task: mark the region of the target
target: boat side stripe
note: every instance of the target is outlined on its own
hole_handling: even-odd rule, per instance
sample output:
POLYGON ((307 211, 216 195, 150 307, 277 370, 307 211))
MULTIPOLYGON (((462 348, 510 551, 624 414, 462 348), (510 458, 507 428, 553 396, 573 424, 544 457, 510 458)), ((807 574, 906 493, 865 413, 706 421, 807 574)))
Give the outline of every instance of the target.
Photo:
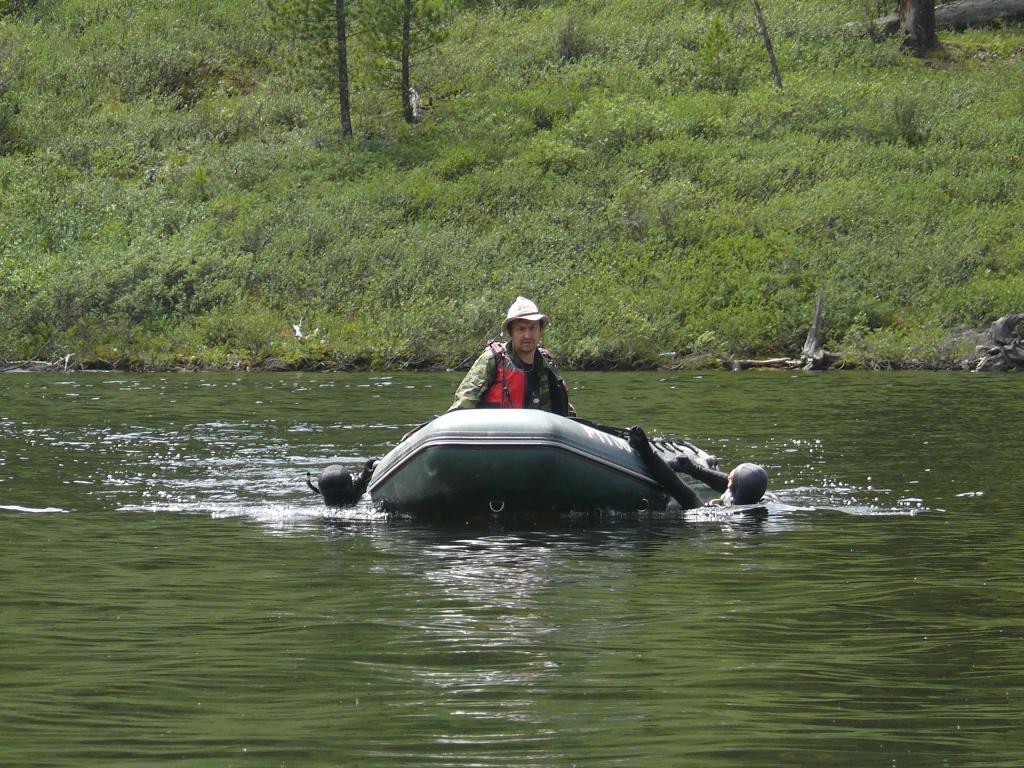
POLYGON ((431 448, 460 448, 477 445, 526 448, 539 446, 558 449, 575 454, 589 461, 606 466, 621 473, 660 488, 659 483, 649 476, 584 450, 560 440, 535 436, 527 439, 520 437, 495 439, 495 435, 489 435, 484 438, 444 435, 426 438, 422 443, 402 457, 382 475, 374 474, 369 487, 370 492, 396 471, 421 453, 431 448))

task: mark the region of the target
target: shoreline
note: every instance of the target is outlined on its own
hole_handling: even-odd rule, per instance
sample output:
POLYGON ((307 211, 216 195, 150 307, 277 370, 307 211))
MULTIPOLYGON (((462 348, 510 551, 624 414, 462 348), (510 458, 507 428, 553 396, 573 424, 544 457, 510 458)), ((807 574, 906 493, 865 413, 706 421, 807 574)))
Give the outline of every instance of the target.
MULTIPOLYGON (((153 365, 133 360, 72 362, 66 358, 55 360, 0 360, 0 374, 35 373, 121 373, 144 374, 169 373, 281 373, 289 372, 328 373, 466 372, 470 364, 448 365, 439 361, 410 363, 393 366, 379 366, 362 361, 345 364, 293 364, 278 360, 269 360, 254 364, 242 362, 226 365, 153 365)), ((740 372, 751 370, 766 370, 784 372, 807 370, 794 359, 769 358, 761 360, 716 358, 708 361, 667 365, 604 361, 599 364, 561 365, 562 370, 576 372, 694 372, 726 370, 740 372)), ((852 370, 865 371, 954 371, 973 372, 978 359, 938 362, 915 359, 898 359, 857 362, 841 358, 833 364, 817 372, 852 370)))

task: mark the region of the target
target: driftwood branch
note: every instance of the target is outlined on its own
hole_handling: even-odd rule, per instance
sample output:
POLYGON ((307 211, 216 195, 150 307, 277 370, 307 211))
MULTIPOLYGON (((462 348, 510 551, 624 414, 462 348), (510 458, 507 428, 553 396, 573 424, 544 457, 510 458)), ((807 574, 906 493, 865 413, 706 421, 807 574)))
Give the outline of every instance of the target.
POLYGON ((730 365, 735 371, 751 368, 773 368, 813 370, 824 370, 841 358, 839 355, 826 351, 823 346, 822 322, 824 309, 824 293, 820 290, 815 301, 812 321, 799 358, 782 357, 759 360, 744 359, 730 361, 730 365))
POLYGON ((823 334, 821 329, 824 307, 824 293, 820 289, 815 301, 812 323, 802 348, 801 360, 805 369, 822 370, 827 368, 835 357, 823 349, 823 334))
POLYGON ((67 372, 71 370, 81 370, 81 365, 72 361, 75 356, 72 352, 55 361, 37 360, 12 361, 4 362, 0 368, 0 372, 67 372))
POLYGON ((729 366, 734 370, 743 370, 753 368, 767 368, 794 369, 802 367, 800 360, 796 358, 781 357, 779 358, 755 359, 735 359, 727 361, 729 366))
POLYGON ((977 349, 983 354, 975 367, 974 371, 1007 371, 1017 369, 1024 370, 1024 338, 1016 336, 1019 325, 1020 331, 1024 335, 1024 313, 1012 313, 1002 317, 993 323, 990 329, 991 344, 979 345, 977 349))
MULTIPOLYGON (((935 28, 958 30, 970 27, 988 24, 1000 19, 1014 20, 1024 18, 1024 0, 960 0, 935 6, 935 28)), ((870 25, 880 35, 893 35, 899 31, 900 21, 899 13, 893 13, 873 20, 870 25)), ((849 29, 857 29, 863 24, 851 23, 845 26, 849 29)))

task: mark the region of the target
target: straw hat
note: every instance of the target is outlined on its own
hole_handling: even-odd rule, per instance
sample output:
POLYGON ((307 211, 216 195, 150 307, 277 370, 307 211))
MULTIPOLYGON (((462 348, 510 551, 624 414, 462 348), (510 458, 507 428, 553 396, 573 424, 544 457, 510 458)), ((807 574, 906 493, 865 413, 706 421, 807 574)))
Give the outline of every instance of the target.
POLYGON ((542 331, 546 326, 549 319, 546 315, 540 313, 536 304, 525 297, 519 296, 516 300, 509 308, 502 329, 504 335, 509 333, 508 327, 511 322, 519 319, 531 321, 539 321, 542 331))

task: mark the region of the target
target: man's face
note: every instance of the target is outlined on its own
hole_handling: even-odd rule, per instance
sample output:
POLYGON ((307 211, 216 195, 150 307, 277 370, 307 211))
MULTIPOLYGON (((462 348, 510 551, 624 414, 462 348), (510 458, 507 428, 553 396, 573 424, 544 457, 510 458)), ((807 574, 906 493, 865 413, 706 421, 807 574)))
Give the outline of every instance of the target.
POLYGON ((515 320, 508 325, 513 349, 519 357, 526 362, 530 362, 537 348, 541 334, 541 327, 539 321, 515 320))

